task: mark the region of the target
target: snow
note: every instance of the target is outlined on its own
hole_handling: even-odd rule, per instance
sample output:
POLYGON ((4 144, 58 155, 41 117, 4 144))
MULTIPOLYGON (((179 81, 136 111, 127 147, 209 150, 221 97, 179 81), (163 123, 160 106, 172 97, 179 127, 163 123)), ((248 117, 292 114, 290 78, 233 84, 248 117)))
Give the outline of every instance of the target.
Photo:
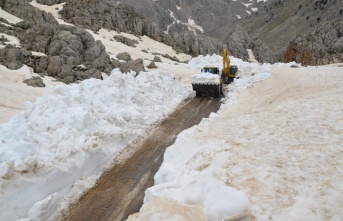
POLYGON ((242 3, 245 7, 249 8, 252 4, 253 3, 242 3))
POLYGON ((188 20, 188 25, 193 28, 198 30, 203 33, 204 33, 203 28, 200 26, 195 24, 195 21, 189 17, 188 20))
POLYGON ((15 46, 20 47, 20 43, 19 39, 13 36, 5 34, 6 33, 1 33, 0 31, 0 36, 2 36, 8 39, 10 41, 5 42, 6 45, 4 45, 0 44, 0 49, 5 47, 7 44, 11 44, 15 46))
POLYGON ((176 6, 177 10, 181 10, 181 7, 177 5, 176 6))
POLYGON ((234 14, 236 15, 238 19, 241 19, 241 16, 239 15, 234 14))
MULTIPOLYGON (((233 220, 245 216, 242 220, 325 220, 328 216, 332 220, 343 220, 343 213, 341 209, 343 194, 342 158, 343 144, 342 136, 343 132, 342 94, 343 92, 342 67, 311 67, 289 68, 293 63, 287 64, 263 65, 257 70, 255 64, 250 65, 252 75, 243 72, 242 77, 229 86, 224 102, 217 114, 211 114, 208 119, 203 119, 201 123, 179 134, 174 144, 166 150, 163 163, 155 177, 155 185, 146 191, 145 204, 139 213, 132 216, 130 221, 139 221, 155 205, 154 198, 171 199, 185 206, 200 206, 208 220, 233 220)), ((192 63, 202 63, 195 59, 192 63)))
POLYGON ((247 50, 249 57, 249 61, 259 64, 259 63, 256 58, 252 50, 253 49, 247 49, 247 50))
MULTIPOLYGON (((169 16, 174 19, 173 23, 171 24, 175 24, 174 22, 178 23, 176 24, 180 24, 180 23, 184 25, 188 26, 188 30, 193 31, 195 35, 197 35, 196 30, 197 30, 203 33, 204 32, 202 27, 194 23, 196 22, 190 17, 188 19, 187 23, 181 21, 176 18, 173 12, 169 8, 168 10, 169 12, 169 16)), ((168 34, 169 29, 168 27, 167 32, 168 34)))
POLYGON ((15 24, 22 21, 23 20, 3 10, 2 9, 0 6, 0 18, 4 18, 5 19, 10 23, 15 24))
MULTIPOLYGON (((240 78, 224 89, 225 97, 218 113, 213 113, 199 124, 179 134, 175 143, 165 151, 164 162, 155 177, 155 186, 146 191, 145 203, 140 213, 132 215, 128 220, 234 220, 240 217, 244 220, 343 220, 341 206, 343 202, 342 154, 343 115, 342 111, 343 97, 342 67, 331 65, 323 67, 310 67, 290 68, 294 63, 275 65, 251 63, 230 56, 232 65, 238 65, 240 78)), ((132 73, 125 75, 116 70, 104 81, 91 79, 75 85, 40 88, 27 87, 22 81, 30 76, 38 76, 25 66, 14 72, 0 65, 0 81, 1 103, 1 120, 0 131, 0 204, 3 220, 53 220, 97 181, 102 172, 119 153, 124 152, 126 146, 143 137, 173 110, 190 92, 191 76, 198 73, 205 66, 222 66, 222 57, 217 55, 206 55, 190 60, 188 64, 176 64, 168 59, 162 58, 157 71, 138 74, 132 73)), ((98 34, 92 33, 97 39, 101 40, 112 55, 122 51, 129 51, 134 58, 143 57, 145 65, 153 57, 152 52, 175 53, 171 48, 143 36, 141 40, 132 35, 122 34, 140 42, 136 49, 109 40, 115 32, 101 29, 98 34), (139 51, 148 48, 148 54, 139 51)), ((48 10, 55 10, 56 6, 43 6, 48 10)), ((49 85, 58 84, 51 79, 49 85)), ((178 55, 186 60, 188 56, 178 55)), ((50 78, 44 77, 45 84, 50 78)), ((43 7, 33 1, 38 7, 43 7)))
POLYGON ((53 5, 50 6, 37 3, 37 2, 38 1, 34 0, 30 2, 29 2, 32 6, 44 11, 47 11, 45 12, 49 13, 54 16, 54 17, 58 22, 60 24, 70 25, 73 26, 73 24, 65 22, 58 13, 58 12, 62 10, 64 5, 67 3, 65 2, 59 4, 53 5), (58 8, 57 10, 55 9, 58 8))
POLYGON ((192 83, 197 84, 219 84, 220 82, 220 78, 218 74, 214 74, 206 72, 202 72, 202 73, 195 75, 192 78, 192 83))
POLYGON ((51 219, 62 209, 64 195, 68 193, 76 180, 90 176, 104 170, 105 166, 124 148, 146 133, 172 111, 190 92, 190 87, 177 84, 172 75, 162 71, 141 73, 135 78, 135 73, 123 74, 115 69, 109 78, 103 81, 94 79, 86 80, 79 84, 56 86, 34 103, 27 104, 25 110, 12 118, 7 124, 0 125, 0 160, 2 179, 0 179, 1 193, 0 203, 3 210, 2 219, 13 220, 27 217, 35 220, 34 216, 30 216, 30 211, 38 211, 51 219), (18 204, 23 197, 27 197, 24 205, 20 205, 20 211, 17 210, 18 204), (39 194, 28 197, 39 188, 39 194), (19 189, 20 194, 14 194, 19 189))
POLYGON ((29 101, 33 102, 37 97, 42 95, 46 90, 50 86, 62 84, 61 82, 56 82, 53 78, 46 76, 42 78, 44 83, 46 84, 46 88, 36 88, 26 85, 22 80, 28 79, 34 76, 40 76, 34 73, 32 69, 26 66, 24 66, 17 70, 9 70, 4 66, 0 64, 0 94, 2 94, 0 101, 0 123, 4 123, 8 121, 12 116, 20 112, 24 108, 25 102, 29 101))

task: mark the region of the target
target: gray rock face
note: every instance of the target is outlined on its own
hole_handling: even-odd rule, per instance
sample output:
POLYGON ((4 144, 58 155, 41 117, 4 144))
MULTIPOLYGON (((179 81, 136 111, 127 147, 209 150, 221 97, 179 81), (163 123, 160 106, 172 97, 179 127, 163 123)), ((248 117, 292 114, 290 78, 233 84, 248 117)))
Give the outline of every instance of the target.
POLYGON ((208 37, 202 36, 196 36, 191 32, 184 32, 180 34, 178 33, 173 33, 172 37, 173 41, 171 44, 174 49, 179 52, 183 52, 194 56, 210 54, 219 53, 223 46, 222 42, 216 39, 208 37))
MULTIPOLYGON (((122 32, 125 32, 140 36, 145 35, 153 39, 164 43, 173 47, 175 50, 193 55, 219 53, 222 47, 222 42, 216 39, 202 36, 195 36, 193 32, 173 33, 172 36, 165 33, 158 28, 156 24, 145 18, 132 7, 123 3, 118 4, 115 2, 107 0, 98 1, 92 0, 82 2, 83 7, 80 7, 80 1, 76 0, 69 0, 61 12, 64 19, 74 24, 97 31, 102 27, 122 32)), ((125 41, 127 40, 119 39, 121 41, 125 41)))
POLYGON ((30 66, 38 73, 43 73, 46 71, 49 76, 52 76, 57 78, 64 82, 69 82, 73 79, 76 80, 76 75, 72 68, 73 66, 81 64, 109 73, 112 69, 109 57, 104 47, 100 41, 95 41, 91 34, 90 34, 84 29, 66 25, 57 25, 44 23, 42 24, 36 24, 28 21, 24 21, 19 23, 23 33, 18 36, 23 46, 29 50, 39 51, 48 55, 47 58, 40 58, 38 62, 34 61, 31 61, 32 65, 28 64, 30 66))
MULTIPOLYGON (((247 11, 252 12, 252 8, 258 8, 262 3, 262 1, 252 0, 241 0, 237 1, 219 0, 214 1, 210 0, 194 1, 196 0, 177 0, 173 1, 167 0, 160 0, 156 1, 148 0, 125 0, 125 2, 133 7, 145 17, 156 23, 159 29, 166 32, 168 30, 171 35, 175 32, 180 33, 187 31, 191 28, 188 24, 190 18, 194 20, 196 25, 202 27, 205 36, 219 38, 218 34, 222 31, 224 31, 223 28, 233 24, 234 22, 239 20, 238 17, 244 18, 249 15, 247 11), (182 22, 174 22, 177 20, 182 22), (244 2, 247 5, 243 5, 244 2)), ((198 35, 203 33, 199 30, 194 28, 193 30, 197 32, 198 35)), ((113 0, 117 2, 124 2, 121 0, 113 0)))
POLYGON ((38 9, 30 5, 28 0, 0 0, 0 7, 4 10, 24 20, 28 20, 35 23, 39 24, 43 23, 58 24, 56 20, 52 15, 38 9))
POLYGON ((117 59, 127 61, 127 62, 131 60, 131 57, 129 53, 127 52, 123 52, 116 55, 117 59))
POLYGON ((255 39, 257 38, 253 39, 253 46, 252 50, 255 56, 256 60, 257 60, 261 63, 275 63, 277 60, 273 52, 269 47, 268 45, 264 43, 259 39, 255 39))
POLYGON ((293 38, 298 35, 304 35, 314 27, 324 22, 331 21, 338 19, 343 20, 343 1, 331 0, 270 0, 259 8, 258 12, 248 16, 248 19, 242 19, 240 23, 252 37, 257 37, 269 46, 279 61, 281 61, 288 45, 293 38))
POLYGON ((338 21, 326 22, 321 24, 314 28, 306 34, 297 36, 292 40, 288 46, 284 55, 284 62, 295 61, 301 63, 305 65, 318 65, 343 62, 343 20, 336 20, 338 21))
POLYGON ((32 77, 32 78, 24 80, 23 83, 25 83, 29 86, 36 87, 45 87, 45 85, 42 79, 43 78, 37 77, 32 77))
POLYGON ((225 42, 230 53, 236 57, 240 58, 244 60, 249 60, 249 55, 247 49, 251 49, 253 52, 257 60, 262 63, 268 62, 269 63, 274 63, 276 60, 272 52, 268 46, 258 39, 251 39, 250 37, 245 30, 241 26, 237 25, 233 29, 231 33, 224 39, 224 44, 225 42))
POLYGON ((71 64, 74 65, 78 64, 83 60, 82 57, 83 45, 81 40, 78 36, 73 34, 69 31, 63 30, 60 30, 56 31, 52 39, 51 40, 51 44, 49 45, 48 54, 51 56, 61 56, 63 55, 71 58, 71 64))

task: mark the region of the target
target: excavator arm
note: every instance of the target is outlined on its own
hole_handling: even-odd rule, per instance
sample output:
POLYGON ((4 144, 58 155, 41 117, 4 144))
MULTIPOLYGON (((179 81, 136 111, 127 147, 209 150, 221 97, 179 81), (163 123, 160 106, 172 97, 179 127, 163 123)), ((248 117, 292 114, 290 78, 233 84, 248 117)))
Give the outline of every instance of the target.
POLYGON ((229 77, 230 77, 230 60, 227 54, 227 52, 225 48, 223 50, 223 74, 224 74, 229 77))
POLYGON ((237 75, 238 73, 238 67, 235 65, 230 66, 230 59, 228 56, 227 51, 224 47, 223 52, 223 62, 222 79, 223 83, 224 83, 228 84, 232 82, 237 75))

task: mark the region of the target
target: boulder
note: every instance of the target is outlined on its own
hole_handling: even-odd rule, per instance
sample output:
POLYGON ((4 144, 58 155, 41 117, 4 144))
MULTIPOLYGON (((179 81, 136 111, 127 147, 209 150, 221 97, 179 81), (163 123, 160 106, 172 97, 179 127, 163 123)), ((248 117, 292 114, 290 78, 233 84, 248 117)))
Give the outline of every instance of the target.
POLYGON ((167 58, 173 61, 179 62, 179 59, 175 56, 171 57, 170 55, 166 54, 164 54, 163 57, 167 58))
POLYGON ((121 62, 120 69, 120 70, 122 73, 126 73, 130 72, 131 69, 130 68, 128 63, 126 62, 121 62))
POLYGON ((23 83, 25 83, 29 86, 36 87, 45 87, 45 85, 42 79, 43 78, 38 77, 34 76, 36 77, 33 77, 29 79, 24 80, 23 83))
POLYGON ((162 62, 161 58, 160 57, 155 55, 154 58, 154 62, 162 62))
POLYGON ((131 57, 129 53, 127 52, 123 52, 116 55, 117 59, 126 61, 127 62, 131 60, 131 57))
POLYGON ((74 78, 74 73, 73 73, 71 64, 68 63, 68 58, 67 58, 60 56, 54 56, 49 58, 49 63, 47 69, 47 75, 61 80, 67 77, 71 77, 70 76, 74 78))
POLYGON ((61 78, 61 82, 65 83, 66 84, 70 84, 75 82, 75 78, 72 76, 68 76, 66 77, 62 79, 61 78))
POLYGON ((143 62, 143 59, 138 59, 134 60, 131 60, 127 62, 121 62, 120 69, 120 70, 122 73, 126 73, 131 71, 135 71, 137 74, 142 71, 146 71, 145 70, 143 62))
POLYGON ((23 65, 23 64, 16 62, 9 62, 5 64, 6 67, 11 70, 15 70, 20 69, 23 65))
POLYGON ((147 67, 150 69, 158 68, 157 67, 156 65, 153 60, 147 67))
POLYGON ((85 64, 93 67, 100 70, 103 70, 109 65, 110 61, 109 56, 106 52, 106 49, 104 45, 98 40, 89 48, 84 52, 85 62, 85 64))
POLYGON ((111 60, 110 64, 111 64, 113 69, 118 68, 122 67, 121 66, 121 62, 117 60, 113 59, 114 60, 111 60))
POLYGON ((37 73, 41 73, 47 70, 47 69, 49 62, 49 57, 45 56, 41 56, 43 57, 40 57, 38 64, 36 66, 35 72, 37 73))
POLYGON ((132 39, 130 39, 121 35, 118 35, 114 36, 114 39, 118 42, 120 42, 131 47, 137 47, 134 45, 140 43, 136 40, 132 39))
POLYGON ((1 64, 12 70, 16 70, 22 67, 26 57, 31 55, 31 52, 26 51, 25 49, 20 49, 10 44, 8 45, 6 45, 5 48, 1 49, 0 50, 0 64, 1 64))
POLYGON ((135 60, 131 60, 127 63, 128 65, 130 70, 135 71, 137 74, 142 71, 146 71, 145 70, 143 63, 143 59, 140 58, 135 60))
POLYGON ((102 79, 102 76, 100 71, 94 68, 92 68, 83 72, 80 72, 82 71, 76 73, 76 79, 79 80, 83 80, 92 78, 101 79, 102 79))

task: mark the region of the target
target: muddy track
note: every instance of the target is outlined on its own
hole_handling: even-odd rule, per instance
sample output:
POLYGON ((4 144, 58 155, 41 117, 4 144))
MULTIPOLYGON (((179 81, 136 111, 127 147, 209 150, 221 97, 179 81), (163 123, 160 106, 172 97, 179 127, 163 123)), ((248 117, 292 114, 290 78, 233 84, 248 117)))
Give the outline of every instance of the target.
POLYGON ((173 144, 178 134, 182 131, 200 122, 202 118, 208 117, 211 112, 216 112, 220 106, 220 99, 209 98, 195 98, 188 101, 161 123, 149 137, 145 139, 137 150, 128 158, 123 162, 117 163, 110 169, 104 173, 95 186, 88 191, 70 210, 68 216, 63 219, 65 221, 94 221, 98 220, 105 221, 109 220, 114 221, 126 220, 128 216, 139 211, 143 201, 144 193, 145 189, 153 185, 153 178, 163 160, 163 154, 166 148, 173 144))

